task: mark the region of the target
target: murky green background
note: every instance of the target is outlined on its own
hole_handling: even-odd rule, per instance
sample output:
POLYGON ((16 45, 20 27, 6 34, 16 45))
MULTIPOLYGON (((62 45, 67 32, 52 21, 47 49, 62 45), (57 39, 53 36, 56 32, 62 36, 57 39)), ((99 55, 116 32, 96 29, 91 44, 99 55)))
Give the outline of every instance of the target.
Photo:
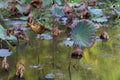
MULTIPOLYGON (((26 45, 25 46, 24 41, 20 40, 20 46, 17 50, 17 52, 15 48, 12 48, 13 53, 12 55, 8 57, 8 62, 10 65, 9 71, 8 72, 0 71, 0 80, 23 80, 21 79, 17 79, 14 77, 17 69, 17 67, 16 67, 18 62, 21 61, 24 63, 26 70, 24 76, 25 80, 47 80, 49 79, 45 79, 45 75, 49 73, 53 73, 55 75, 55 79, 53 80, 120 80, 120 26, 115 26, 108 28, 104 28, 100 29, 97 31, 97 35, 101 35, 99 34, 104 30, 106 30, 108 33, 110 38, 107 42, 97 41, 95 43, 91 48, 88 48, 84 49, 84 51, 83 58, 82 58, 79 60, 74 59, 70 59, 70 54, 74 49, 74 47, 70 47, 66 46, 63 44, 63 39, 66 37, 65 32, 62 32, 60 36, 52 40, 44 40, 36 39, 36 35, 37 36, 33 31, 27 31, 27 34, 31 35, 29 36, 31 40, 31 45, 26 45), (33 69, 28 66, 33 65, 37 65, 39 64, 43 66, 43 69, 33 69)), ((0 58, 0 61, 2 61, 2 58, 0 58)))

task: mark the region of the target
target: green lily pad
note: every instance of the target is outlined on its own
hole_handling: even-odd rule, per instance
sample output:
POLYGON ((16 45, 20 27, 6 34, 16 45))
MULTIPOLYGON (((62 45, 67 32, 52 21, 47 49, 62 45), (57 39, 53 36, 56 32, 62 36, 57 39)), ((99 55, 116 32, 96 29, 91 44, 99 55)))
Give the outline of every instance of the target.
POLYGON ((96 36, 96 28, 92 22, 88 20, 82 19, 84 20, 80 20, 75 27, 76 28, 73 28, 72 34, 72 38, 74 42, 74 44, 78 46, 83 48, 88 47, 89 47, 95 42, 96 36))
POLYGON ((12 41, 13 42, 17 42, 17 40, 15 36, 11 35, 9 36, 5 35, 5 30, 2 26, 1 24, 0 26, 0 39, 5 40, 12 41))

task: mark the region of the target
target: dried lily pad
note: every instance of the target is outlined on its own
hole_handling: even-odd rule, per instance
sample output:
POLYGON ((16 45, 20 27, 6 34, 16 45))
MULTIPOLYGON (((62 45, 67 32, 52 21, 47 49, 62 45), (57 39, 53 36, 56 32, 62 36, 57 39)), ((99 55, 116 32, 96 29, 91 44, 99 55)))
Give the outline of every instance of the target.
POLYGON ((96 36, 96 28, 92 22, 88 20, 82 19, 84 20, 80 20, 75 27, 76 28, 73 28, 72 34, 72 38, 74 42, 74 44, 80 47, 86 48, 84 47, 89 47, 95 42, 96 36))
POLYGON ((9 49, 0 49, 0 57, 10 56, 12 53, 13 52, 9 51, 9 49))

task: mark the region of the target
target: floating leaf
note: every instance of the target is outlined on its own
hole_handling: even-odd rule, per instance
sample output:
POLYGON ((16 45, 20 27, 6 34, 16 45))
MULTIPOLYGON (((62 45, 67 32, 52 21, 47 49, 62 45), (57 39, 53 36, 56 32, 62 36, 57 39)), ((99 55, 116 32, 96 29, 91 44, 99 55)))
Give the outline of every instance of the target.
POLYGON ((0 57, 5 57, 6 55, 6 57, 11 55, 12 53, 12 52, 8 50, 10 49, 0 49, 0 57))
POLYGON ((79 46, 80 47, 89 47, 95 42, 96 34, 96 28, 92 22, 88 20, 83 19, 82 21, 81 19, 75 27, 74 29, 73 27, 72 36, 72 37, 74 41, 75 45, 79 46))

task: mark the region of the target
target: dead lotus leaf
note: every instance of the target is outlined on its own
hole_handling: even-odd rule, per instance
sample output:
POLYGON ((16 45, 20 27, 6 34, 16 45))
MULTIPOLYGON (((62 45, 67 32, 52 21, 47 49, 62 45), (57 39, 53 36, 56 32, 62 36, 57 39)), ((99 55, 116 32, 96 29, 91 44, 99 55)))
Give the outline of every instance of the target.
POLYGON ((32 30, 38 34, 42 34, 44 32, 46 32, 44 31, 48 29, 42 24, 37 22, 32 23, 34 24, 27 23, 28 26, 31 27, 32 30))
POLYGON ((36 8, 41 8, 43 2, 41 1, 43 0, 32 0, 31 3, 32 6, 36 8))

